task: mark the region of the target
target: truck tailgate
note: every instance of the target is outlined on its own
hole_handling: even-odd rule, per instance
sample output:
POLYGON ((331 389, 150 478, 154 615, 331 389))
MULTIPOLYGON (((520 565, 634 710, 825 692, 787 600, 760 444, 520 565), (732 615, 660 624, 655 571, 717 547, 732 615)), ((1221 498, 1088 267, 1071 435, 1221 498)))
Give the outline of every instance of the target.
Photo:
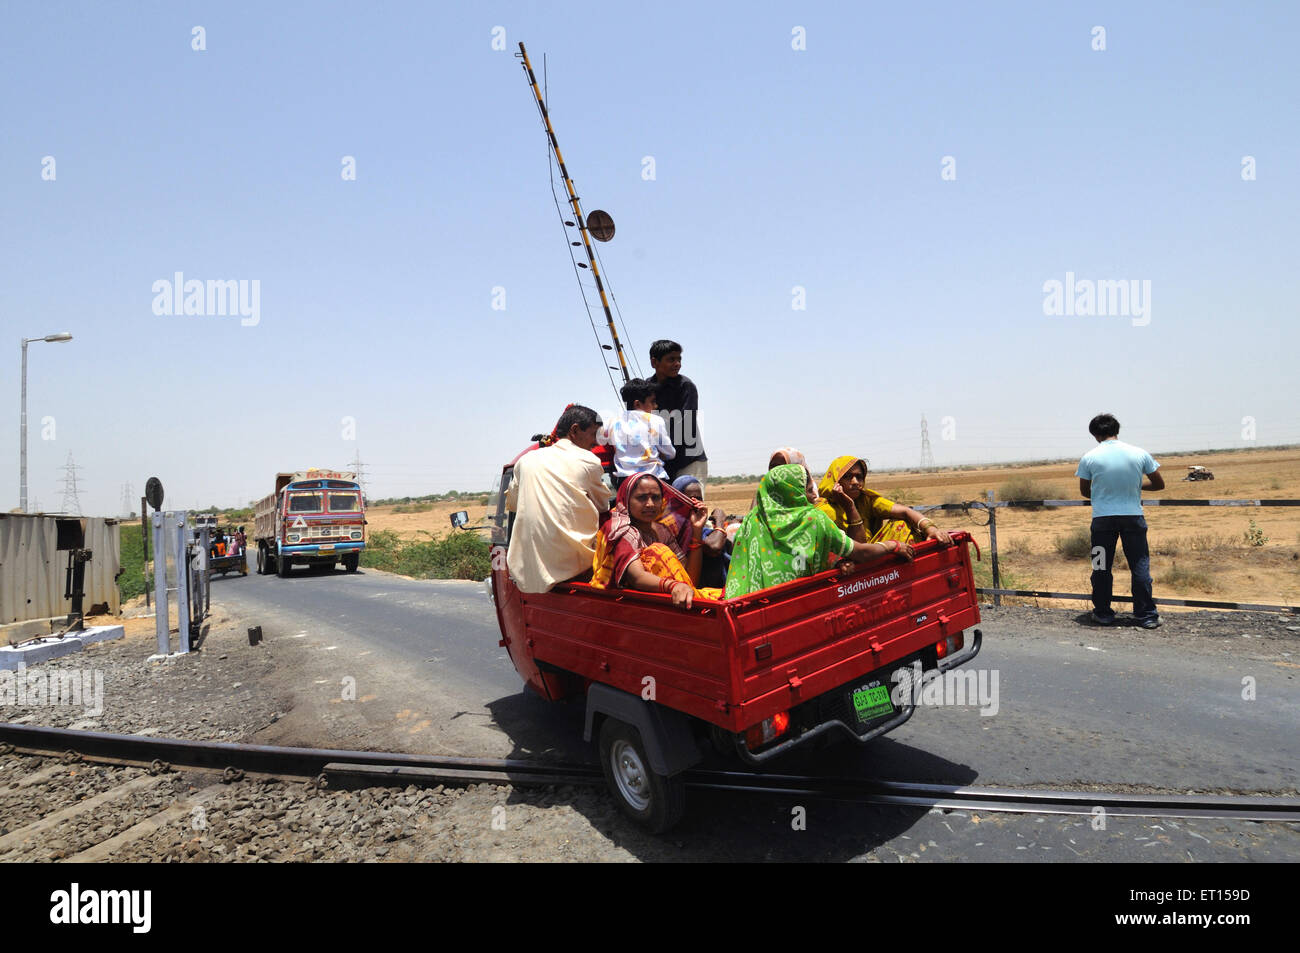
POLYGON ((919 544, 915 561, 878 564, 843 577, 832 571, 728 603, 735 628, 739 652, 738 682, 735 686, 739 721, 748 725, 824 693, 866 673, 888 666, 980 622, 965 533, 956 545, 919 544))

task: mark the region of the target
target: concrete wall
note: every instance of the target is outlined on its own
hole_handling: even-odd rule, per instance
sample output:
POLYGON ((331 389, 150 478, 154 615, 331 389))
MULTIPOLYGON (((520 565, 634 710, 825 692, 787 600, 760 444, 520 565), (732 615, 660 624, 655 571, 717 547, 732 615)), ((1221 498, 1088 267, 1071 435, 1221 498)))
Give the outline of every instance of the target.
POLYGON ((57 549, 57 522, 61 519, 78 519, 84 529, 84 547, 94 553, 86 568, 84 608, 88 611, 97 604, 107 604, 109 612, 116 614, 121 609, 116 579, 120 566, 119 520, 97 517, 84 518, 41 514, 0 514, 0 624, 65 615, 70 611, 70 600, 64 598, 67 553, 57 549))

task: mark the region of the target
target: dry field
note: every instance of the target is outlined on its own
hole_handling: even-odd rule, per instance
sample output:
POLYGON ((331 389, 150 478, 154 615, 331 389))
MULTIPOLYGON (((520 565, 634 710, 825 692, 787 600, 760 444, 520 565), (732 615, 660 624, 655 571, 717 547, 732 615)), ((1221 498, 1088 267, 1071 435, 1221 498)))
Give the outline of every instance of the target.
MULTIPOLYGON (((1231 508, 1153 507, 1147 510, 1156 596, 1300 605, 1300 508, 1231 508), (1245 535, 1253 519, 1267 541, 1262 546, 1248 545, 1245 535)), ((1159 456, 1167 489, 1147 496, 1162 499, 1300 499, 1300 449, 1159 456), (1188 465, 1209 465, 1217 479, 1203 482, 1180 482, 1188 465)), ((1090 568, 1087 557, 1067 558, 1057 553, 1056 541, 1088 526, 1091 511, 1084 507, 1035 511, 1007 509, 998 510, 999 562, 1017 588, 1088 593, 1090 568)), ((967 470, 895 471, 869 475, 868 485, 889 497, 910 504, 979 501, 1013 478, 1027 478, 1045 486, 1047 499, 1079 499, 1074 463, 1033 466, 1009 466, 967 470)), ((375 507, 369 513, 370 530, 392 529, 408 540, 449 533, 451 512, 467 508, 472 523, 486 515, 486 507, 440 502, 421 512, 395 513, 393 506, 375 507)), ((715 485, 706 493, 707 502, 731 513, 745 513, 754 495, 755 483, 715 485)), ((934 514, 942 527, 970 530, 987 556, 989 535, 982 512, 975 511, 971 519, 956 511, 934 514)), ((1128 595, 1127 566, 1120 562, 1115 593, 1128 595)), ((1024 600, 1040 604, 1080 607, 1082 603, 1024 600)))

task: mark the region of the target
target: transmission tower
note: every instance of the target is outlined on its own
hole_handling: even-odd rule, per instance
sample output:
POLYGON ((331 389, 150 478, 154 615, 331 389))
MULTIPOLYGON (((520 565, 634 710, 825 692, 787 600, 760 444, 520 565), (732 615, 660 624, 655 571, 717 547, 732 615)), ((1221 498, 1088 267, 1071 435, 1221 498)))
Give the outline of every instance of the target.
POLYGON ((357 449, 354 456, 354 460, 350 463, 356 475, 356 479, 361 488, 363 500, 368 500, 369 496, 366 484, 365 471, 364 465, 360 458, 359 449, 357 449))
POLYGON ((123 483, 122 500, 120 514, 123 518, 130 518, 133 513, 133 506, 134 500, 131 482, 123 483))
POLYGON ((928 433, 928 427, 926 419, 923 413, 921 424, 921 461, 920 466, 922 470, 934 469, 935 465, 928 433))
POLYGON ((80 469, 73 461, 71 450, 68 455, 67 462, 63 468, 65 472, 62 504, 60 508, 60 512, 82 515, 78 494, 76 471, 80 469))

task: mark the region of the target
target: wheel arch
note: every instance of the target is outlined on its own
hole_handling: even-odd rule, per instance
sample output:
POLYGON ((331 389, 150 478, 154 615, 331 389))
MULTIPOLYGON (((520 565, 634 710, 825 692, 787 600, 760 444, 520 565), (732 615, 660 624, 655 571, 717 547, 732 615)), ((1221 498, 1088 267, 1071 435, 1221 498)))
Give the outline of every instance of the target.
POLYGON ((704 757, 697 741, 690 716, 607 685, 596 683, 588 687, 585 717, 584 740, 590 742, 597 734, 603 721, 608 718, 619 720, 637 729, 651 767, 656 773, 672 776, 695 765, 704 757))

